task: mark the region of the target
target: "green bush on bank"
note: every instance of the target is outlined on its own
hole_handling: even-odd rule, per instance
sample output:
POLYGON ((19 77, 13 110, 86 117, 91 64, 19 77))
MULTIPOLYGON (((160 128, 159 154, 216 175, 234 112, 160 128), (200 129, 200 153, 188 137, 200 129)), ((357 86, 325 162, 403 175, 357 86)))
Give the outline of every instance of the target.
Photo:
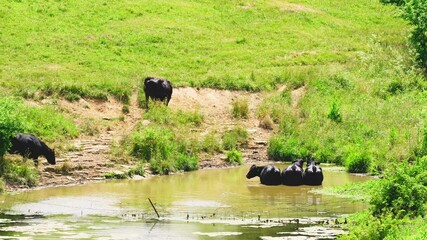
POLYGON ((366 173, 368 172, 371 165, 372 160, 368 152, 363 150, 357 150, 351 152, 346 159, 346 163, 347 171, 351 173, 366 173))
POLYGON ((350 234, 344 235, 339 239, 370 239, 374 240, 391 239, 425 239, 427 235, 425 230, 427 226, 426 216, 427 196, 427 173, 425 170, 427 167, 427 156, 418 159, 412 163, 405 161, 399 164, 395 164, 386 171, 383 178, 376 181, 374 185, 369 184, 370 202, 371 207, 368 211, 354 215, 350 219, 349 223, 350 234))
POLYGON ((235 149, 233 149, 227 152, 227 156, 226 161, 231 164, 236 164, 241 165, 243 162, 243 156, 241 152, 235 149))
POLYGON ((226 150, 237 149, 247 144, 249 135, 248 134, 247 130, 239 126, 227 131, 224 133, 222 138, 223 142, 223 148, 226 150))
POLYGON ((141 161, 150 163, 150 168, 154 173, 163 174, 168 174, 171 172, 182 170, 187 171, 197 170, 198 166, 198 159, 193 154, 186 152, 189 148, 184 141, 180 141, 171 129, 157 126, 148 126, 141 130, 133 133, 129 136, 128 144, 129 144, 131 148, 130 150, 132 155, 141 161))

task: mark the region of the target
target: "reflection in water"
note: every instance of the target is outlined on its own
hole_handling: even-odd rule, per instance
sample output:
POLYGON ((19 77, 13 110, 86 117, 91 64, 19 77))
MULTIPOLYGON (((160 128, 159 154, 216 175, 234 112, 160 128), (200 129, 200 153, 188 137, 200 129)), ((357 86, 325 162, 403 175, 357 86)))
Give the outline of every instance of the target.
MULTIPOLYGON (((16 221, 8 225, 0 225, 0 235, 26 236, 43 239, 47 237, 54 239, 60 237, 106 239, 147 239, 153 238, 159 239, 172 237, 176 239, 209 239, 213 236, 230 237, 234 239, 258 239, 262 237, 282 237, 287 233, 308 236, 315 222, 327 222, 326 219, 366 209, 365 204, 352 202, 341 198, 312 193, 311 190, 329 186, 336 186, 357 181, 365 181, 367 177, 353 176, 341 171, 329 171, 325 166, 324 171, 325 179, 322 186, 265 186, 260 184, 257 178, 249 180, 245 178, 249 165, 238 168, 203 170, 190 173, 159 177, 138 181, 117 181, 79 186, 50 188, 11 195, 0 196, 0 201, 3 201, 2 208, 17 214, 39 213, 49 217, 16 221), (161 221, 153 220, 156 216, 147 199, 151 198, 161 216, 161 221), (298 223, 292 220, 298 218, 298 223)), ((329 232, 330 226, 319 226, 326 235, 335 236, 329 232)), ((0 221, 6 221, 11 217, 0 217, 0 221)))

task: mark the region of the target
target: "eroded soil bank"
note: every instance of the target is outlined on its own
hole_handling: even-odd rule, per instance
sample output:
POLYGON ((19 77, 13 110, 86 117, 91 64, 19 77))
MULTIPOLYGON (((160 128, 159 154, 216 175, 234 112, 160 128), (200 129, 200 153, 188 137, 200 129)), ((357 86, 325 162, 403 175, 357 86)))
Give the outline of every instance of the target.
MULTIPOLYGON (((74 102, 59 100, 55 102, 63 111, 71 115, 77 124, 89 126, 87 131, 78 138, 71 141, 64 146, 53 146, 61 149, 56 165, 49 165, 43 158, 39 167, 40 177, 38 187, 78 184, 104 180, 106 173, 127 171, 135 164, 131 161, 116 162, 111 155, 112 146, 117 145, 120 140, 132 131, 137 123, 142 122, 145 126, 151 123, 147 120, 142 119, 145 110, 138 107, 136 93, 131 98, 128 114, 122 114, 123 104, 112 98, 107 101, 84 100, 84 99, 74 102)), ((249 163, 268 162, 267 147, 269 138, 275 133, 275 129, 269 130, 260 127, 256 112, 263 99, 273 93, 252 93, 241 91, 235 91, 208 89, 182 88, 175 88, 169 105, 171 109, 187 111, 197 110, 205 117, 201 126, 189 131, 198 131, 202 135, 212 131, 223 132, 238 125, 247 129, 249 136, 249 141, 246 147, 242 150, 244 162, 249 163), (232 102, 236 99, 248 99, 249 115, 247 119, 237 119, 232 116, 232 102)), ((225 160, 225 153, 210 155, 201 155, 199 161, 199 168, 209 168, 232 167, 225 160)), ((295 109, 299 100, 304 95, 304 87, 292 91, 292 105, 295 109)), ((46 99, 39 102, 26 102, 32 105, 52 104, 52 100, 46 99)), ((9 186, 9 190, 16 190, 26 188, 22 186, 9 186)), ((151 175, 147 167, 145 178, 151 175)), ((287 87, 283 86, 277 91, 282 91, 287 87)), ((135 178, 142 178, 140 175, 135 178)))

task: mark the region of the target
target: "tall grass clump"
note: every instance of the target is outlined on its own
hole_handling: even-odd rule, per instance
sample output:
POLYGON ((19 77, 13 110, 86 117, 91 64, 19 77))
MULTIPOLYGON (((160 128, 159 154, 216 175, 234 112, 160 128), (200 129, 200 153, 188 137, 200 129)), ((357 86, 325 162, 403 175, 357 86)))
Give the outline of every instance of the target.
POLYGON ((204 119, 203 115, 197 111, 190 112, 186 112, 181 110, 172 110, 167 106, 163 104, 158 102, 154 102, 150 107, 150 108, 143 116, 145 119, 150 120, 157 124, 164 125, 178 126, 179 125, 186 125, 190 124, 194 126, 200 126, 204 119))
POLYGON ((226 161, 231 164, 236 164, 241 165, 243 162, 243 156, 241 152, 235 149, 231 149, 233 150, 228 151, 226 155, 227 155, 226 161))
POLYGON ((196 170, 198 167, 198 159, 192 154, 187 152, 187 148, 181 140, 180 142, 173 131, 167 128, 157 127, 147 127, 139 131, 132 133, 129 137, 126 144, 129 144, 131 155, 143 162, 149 162, 151 170, 155 173, 162 174, 168 174, 171 172, 182 170, 187 171, 196 170))
POLYGON ((372 159, 370 155, 367 151, 361 150, 356 150, 352 152, 351 152, 346 159, 345 163, 347 168, 347 171, 351 173, 366 173, 369 171, 372 161, 372 159))
POLYGON ((205 135, 201 143, 201 147, 204 152, 211 154, 218 152, 218 153, 222 152, 222 147, 220 138, 213 132, 212 132, 205 135))
POLYGON ((223 142, 223 148, 226 150, 237 149, 247 144, 249 135, 248 134, 247 130, 241 127, 236 127, 233 129, 229 130, 224 133, 222 138, 223 142))
POLYGON ((272 159, 276 161, 292 161, 298 158, 306 157, 306 150, 302 143, 292 136, 275 136, 270 139, 268 149, 268 156, 272 159))
POLYGON ((238 99, 234 99, 232 103, 232 113, 233 117, 247 119, 249 115, 249 113, 248 100, 244 98, 240 99, 239 97, 238 99))

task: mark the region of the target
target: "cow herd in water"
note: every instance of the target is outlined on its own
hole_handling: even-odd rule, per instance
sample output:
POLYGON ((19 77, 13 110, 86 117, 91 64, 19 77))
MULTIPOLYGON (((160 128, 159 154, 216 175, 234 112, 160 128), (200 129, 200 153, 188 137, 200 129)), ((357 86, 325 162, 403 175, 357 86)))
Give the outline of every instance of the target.
POLYGON ((323 181, 323 175, 322 168, 318 166, 314 160, 308 163, 305 171, 303 169, 304 160, 300 159, 295 161, 281 172, 279 168, 273 165, 261 166, 252 165, 245 177, 249 179, 257 176, 260 178, 261 184, 268 185, 285 185, 289 186, 310 185, 316 186, 317 185, 321 185, 323 181))

